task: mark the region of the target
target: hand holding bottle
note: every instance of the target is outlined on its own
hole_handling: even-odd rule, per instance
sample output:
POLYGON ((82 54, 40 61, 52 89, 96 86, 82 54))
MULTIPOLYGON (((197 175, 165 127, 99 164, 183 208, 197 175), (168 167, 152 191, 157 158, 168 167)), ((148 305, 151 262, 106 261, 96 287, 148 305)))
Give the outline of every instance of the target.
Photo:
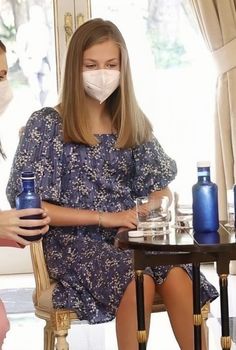
POLYGON ((49 225, 50 220, 46 213, 44 209, 38 208, 33 208, 31 209, 23 209, 19 210, 13 209, 4 211, 0 211, 0 238, 9 240, 14 241, 25 246, 31 243, 27 240, 27 236, 35 236, 45 234, 49 228, 48 223, 49 225), (37 220, 28 220, 21 218, 27 216, 31 216, 33 215, 41 215, 43 219, 37 220), (43 227, 40 229, 34 229, 39 226, 43 227), (21 228, 26 227, 27 229, 21 228), (18 236, 21 235, 22 237, 18 236))
MULTIPOLYGON (((41 199, 39 195, 35 189, 35 174, 31 171, 25 171, 21 173, 22 188, 22 192, 16 196, 16 210, 31 208, 41 208, 41 199)), ((42 218, 42 214, 35 214, 31 215, 27 215, 21 216, 23 226, 20 226, 21 229, 27 230, 34 231, 34 235, 29 235, 21 237, 29 241, 35 241, 41 239, 42 235, 41 230, 42 232, 43 226, 39 224, 42 218), (33 226, 30 226, 28 220, 37 223, 33 226), (35 234, 36 229, 40 233, 35 234), (27 225, 23 224, 27 222, 27 225)))

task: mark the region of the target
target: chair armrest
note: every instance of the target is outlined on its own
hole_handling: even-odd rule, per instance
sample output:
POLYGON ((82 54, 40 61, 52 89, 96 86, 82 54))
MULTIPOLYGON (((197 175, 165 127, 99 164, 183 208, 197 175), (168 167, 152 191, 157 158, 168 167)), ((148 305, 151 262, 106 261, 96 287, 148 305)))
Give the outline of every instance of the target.
POLYGON ((36 300, 38 300, 42 292, 46 290, 50 287, 51 283, 48 273, 45 260, 42 243, 42 239, 41 241, 34 242, 30 245, 30 249, 32 265, 33 269, 34 276, 36 288, 36 300))

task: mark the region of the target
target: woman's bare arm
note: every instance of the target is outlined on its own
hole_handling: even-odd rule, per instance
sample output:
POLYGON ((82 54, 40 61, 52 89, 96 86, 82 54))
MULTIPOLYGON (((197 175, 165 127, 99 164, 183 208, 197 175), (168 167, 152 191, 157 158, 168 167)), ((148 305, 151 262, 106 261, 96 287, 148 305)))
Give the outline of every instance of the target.
POLYGON ((128 228, 135 228, 137 223, 136 214, 135 210, 133 209, 128 210, 115 213, 94 211, 93 210, 79 209, 64 207, 45 202, 43 202, 43 207, 46 208, 51 220, 50 225, 55 226, 68 226, 99 225, 105 227, 119 227, 124 226, 128 228))

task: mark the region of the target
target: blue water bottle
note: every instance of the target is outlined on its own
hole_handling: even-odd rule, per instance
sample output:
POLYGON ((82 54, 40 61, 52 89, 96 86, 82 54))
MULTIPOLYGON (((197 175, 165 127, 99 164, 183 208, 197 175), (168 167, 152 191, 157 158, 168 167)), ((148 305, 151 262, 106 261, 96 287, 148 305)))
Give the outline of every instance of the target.
POLYGON ((193 228, 195 232, 200 232, 204 233, 209 232, 214 232, 218 230, 219 226, 218 201, 218 188, 216 184, 211 181, 210 174, 210 163, 205 161, 197 162, 197 171, 198 181, 192 188, 192 196, 193 200, 192 204, 193 214, 193 228))
MULTIPOLYGON (((22 186, 22 192, 18 195, 17 196, 15 200, 16 204, 16 209, 37 208, 41 208, 41 201, 40 197, 35 191, 35 177, 33 172, 26 171, 21 174, 22 186)), ((39 240, 42 236, 40 233, 39 235, 31 236, 20 236, 26 240, 30 241, 34 241, 39 240)), ((40 214, 36 214, 38 215, 33 215, 22 217, 22 219, 42 219, 42 215, 40 214)), ((43 227, 41 226, 32 227, 32 228, 27 227, 23 227, 21 228, 28 229, 39 229, 43 227)))

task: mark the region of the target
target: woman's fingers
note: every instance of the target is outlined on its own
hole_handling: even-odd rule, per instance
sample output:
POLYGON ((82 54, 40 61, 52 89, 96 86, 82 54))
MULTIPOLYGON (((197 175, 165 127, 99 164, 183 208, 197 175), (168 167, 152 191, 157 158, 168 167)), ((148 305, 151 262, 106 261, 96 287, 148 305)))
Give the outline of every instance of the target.
POLYGON ((47 218, 39 219, 20 219, 19 224, 19 226, 24 227, 30 227, 28 228, 32 227, 43 226, 48 225, 50 221, 49 217, 45 217, 47 218))
POLYGON ((117 213, 118 214, 120 218, 120 222, 119 226, 124 226, 128 228, 136 228, 137 223, 137 219, 136 212, 132 209, 126 211, 117 213))
POLYGON ((20 217, 27 216, 43 214, 45 211, 44 209, 40 208, 28 208, 26 209, 22 209, 16 210, 16 209, 11 212, 15 213, 12 215, 14 215, 20 218, 20 217))
POLYGON ((43 235, 49 230, 50 219, 42 208, 30 208, 28 209, 23 209, 19 210, 13 209, 5 211, 0 212, 0 234, 1 238, 8 239, 14 241, 22 246, 29 245, 30 243, 26 238, 30 236, 43 235), (26 217, 33 216, 40 215, 38 219, 26 219, 26 217))
POLYGON ((49 225, 44 226, 41 230, 41 234, 43 234, 47 233, 49 229, 49 225))
POLYGON ((30 244, 31 242, 26 240, 23 238, 17 235, 15 235, 14 240, 14 241, 20 245, 22 248, 22 246, 26 246, 30 244))
POLYGON ((20 227, 16 230, 18 235, 22 235, 27 237, 28 236, 33 236, 41 234, 43 235, 44 234, 49 230, 49 226, 47 225, 46 225, 41 228, 33 229, 27 229, 27 230, 23 228, 20 227))

